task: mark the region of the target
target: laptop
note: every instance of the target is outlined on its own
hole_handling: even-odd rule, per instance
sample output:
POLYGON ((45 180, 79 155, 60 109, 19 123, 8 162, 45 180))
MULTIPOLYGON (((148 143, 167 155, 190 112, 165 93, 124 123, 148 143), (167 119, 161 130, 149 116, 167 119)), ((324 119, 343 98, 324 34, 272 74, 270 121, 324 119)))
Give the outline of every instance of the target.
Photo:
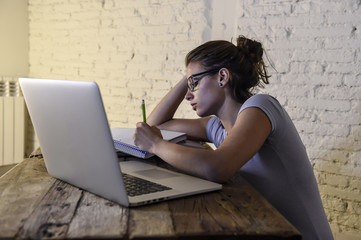
POLYGON ((119 161, 117 156, 98 85, 94 82, 23 78, 19 78, 20 84, 30 116, 36 132, 44 158, 46 167, 49 174, 56 178, 127 207, 147 204, 160 201, 213 191, 222 189, 222 185, 184 174, 171 171, 145 163, 134 158, 129 161, 119 161), (155 188, 152 193, 134 193, 126 186, 126 182, 134 180, 142 182, 134 185, 141 191, 153 188, 147 186, 142 188, 142 184, 155 184, 159 189, 155 188))

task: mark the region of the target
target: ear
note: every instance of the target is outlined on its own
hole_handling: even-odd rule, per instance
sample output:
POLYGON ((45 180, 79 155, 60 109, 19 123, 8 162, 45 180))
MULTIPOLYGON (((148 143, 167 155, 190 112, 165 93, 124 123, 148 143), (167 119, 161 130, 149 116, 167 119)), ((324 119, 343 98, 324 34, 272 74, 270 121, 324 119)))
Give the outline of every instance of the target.
POLYGON ((221 68, 219 71, 219 79, 218 81, 219 87, 223 87, 227 85, 229 83, 230 79, 230 73, 228 69, 226 68, 221 68))

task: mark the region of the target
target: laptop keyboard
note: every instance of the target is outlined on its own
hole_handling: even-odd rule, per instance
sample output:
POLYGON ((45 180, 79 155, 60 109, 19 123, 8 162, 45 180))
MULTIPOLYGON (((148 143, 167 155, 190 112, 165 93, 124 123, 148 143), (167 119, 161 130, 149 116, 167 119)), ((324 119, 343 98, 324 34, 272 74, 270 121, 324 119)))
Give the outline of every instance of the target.
POLYGON ((123 180, 125 184, 126 190, 128 195, 132 197, 141 195, 146 194, 163 191, 166 190, 170 190, 171 188, 152 182, 133 176, 123 173, 123 180))

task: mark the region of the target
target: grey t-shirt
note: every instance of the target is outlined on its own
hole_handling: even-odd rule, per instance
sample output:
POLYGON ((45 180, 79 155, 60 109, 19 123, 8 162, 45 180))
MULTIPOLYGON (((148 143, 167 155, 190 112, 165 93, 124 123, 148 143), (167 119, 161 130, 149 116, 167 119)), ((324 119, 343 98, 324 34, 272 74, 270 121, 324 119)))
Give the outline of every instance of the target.
MULTIPOLYGON (((242 106, 239 112, 240 114, 245 108, 255 107, 261 109, 267 116, 271 123, 272 129, 270 134, 261 148, 240 170, 242 176, 260 192, 280 213, 300 231, 305 240, 327 239, 328 240, 333 239, 332 233, 322 204, 316 180, 306 150, 292 121, 285 110, 276 99, 269 95, 263 94, 257 94, 248 99, 242 106)), ((227 134, 218 117, 212 117, 207 124, 207 135, 210 141, 214 143, 217 148, 221 145, 227 134)))

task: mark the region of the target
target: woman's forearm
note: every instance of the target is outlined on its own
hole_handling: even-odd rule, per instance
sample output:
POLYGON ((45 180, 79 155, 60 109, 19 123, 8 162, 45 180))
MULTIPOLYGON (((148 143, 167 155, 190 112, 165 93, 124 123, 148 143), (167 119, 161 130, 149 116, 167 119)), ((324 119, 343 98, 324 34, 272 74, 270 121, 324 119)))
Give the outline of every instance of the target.
POLYGON ((174 88, 171 89, 167 94, 155 108, 148 117, 147 122, 150 126, 158 126, 172 119, 176 111, 183 100, 187 91, 187 84, 185 76, 184 78, 179 81, 174 88))
POLYGON ((224 182, 228 180, 235 172, 236 168, 229 166, 232 164, 226 164, 224 160, 217 151, 211 150, 202 149, 186 147, 181 145, 168 142, 163 140, 164 141, 159 142, 154 150, 155 154, 174 167, 190 174, 196 176, 216 182, 224 182))

